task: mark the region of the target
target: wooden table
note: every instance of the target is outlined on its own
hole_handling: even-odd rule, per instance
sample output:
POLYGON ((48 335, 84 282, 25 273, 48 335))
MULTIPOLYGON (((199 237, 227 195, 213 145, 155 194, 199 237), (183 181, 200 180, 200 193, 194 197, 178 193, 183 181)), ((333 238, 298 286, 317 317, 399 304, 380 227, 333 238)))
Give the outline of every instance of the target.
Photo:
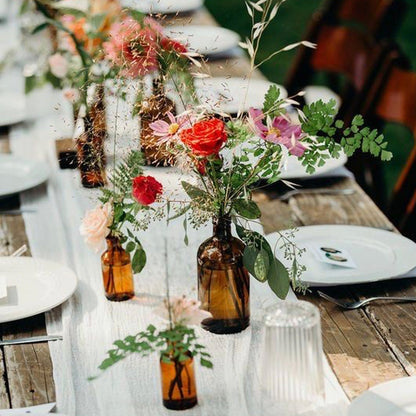
MULTIPOLYGON (((301 297, 314 303, 320 308, 325 352, 333 369, 348 397, 353 398, 375 384, 403 376, 416 374, 416 306, 412 304, 378 304, 355 311, 344 311, 310 293, 301 297)), ((392 224, 353 180, 347 178, 332 187, 356 189, 355 194, 346 196, 302 195, 291 198, 288 203, 280 202, 272 192, 260 192, 255 195, 261 208, 263 224, 266 233, 294 226, 317 224, 352 224, 378 227, 393 230, 392 224)), ((54 401, 55 395, 51 361, 47 344, 0 347, 0 408, 11 408, 29 406, 54 401)), ((391 282, 327 289, 328 293, 340 298, 353 299, 375 295, 416 295, 416 286, 412 280, 396 280, 391 282)), ((0 255, 9 255, 23 244, 28 243, 22 216, 0 215, 0 255)), ((46 333, 43 314, 32 318, 0 325, 0 336, 3 340, 46 333)), ((244 76, 250 70, 246 58, 237 57, 227 60, 218 60, 210 63, 209 68, 212 75, 244 76)), ((217 24, 204 9, 191 16, 182 19, 185 23, 191 21, 196 24, 217 24)), ((0 151, 9 152, 7 131, 0 133, 0 151)), ((0 210, 18 206, 18 199, 0 200, 0 210)), ((255 77, 261 77, 261 73, 256 73, 255 77)))

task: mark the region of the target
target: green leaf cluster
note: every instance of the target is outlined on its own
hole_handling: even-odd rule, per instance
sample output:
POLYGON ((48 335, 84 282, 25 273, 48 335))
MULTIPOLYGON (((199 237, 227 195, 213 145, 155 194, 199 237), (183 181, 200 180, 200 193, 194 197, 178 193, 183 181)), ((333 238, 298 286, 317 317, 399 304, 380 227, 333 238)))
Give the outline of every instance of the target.
POLYGON ((199 357, 201 366, 209 368, 213 367, 209 354, 204 346, 198 343, 197 337, 194 329, 184 325, 176 325, 163 330, 157 330, 154 325, 149 325, 145 331, 142 331, 135 335, 130 335, 122 340, 118 340, 113 343, 115 348, 108 351, 107 356, 100 365, 99 369, 104 371, 132 354, 138 354, 143 357, 147 357, 154 352, 158 352, 164 362, 169 363, 176 361, 182 362, 187 360, 191 357, 199 357))

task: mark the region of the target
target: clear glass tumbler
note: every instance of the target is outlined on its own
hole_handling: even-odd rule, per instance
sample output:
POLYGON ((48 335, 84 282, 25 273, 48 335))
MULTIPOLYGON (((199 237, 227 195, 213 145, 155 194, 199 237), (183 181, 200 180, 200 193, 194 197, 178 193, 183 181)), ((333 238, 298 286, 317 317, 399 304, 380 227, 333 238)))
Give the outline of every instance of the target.
POLYGON ((300 414, 300 412, 311 410, 321 404, 324 399, 324 382, 322 341, 319 309, 309 302, 301 301, 284 301, 266 309, 264 317, 264 350, 261 377, 262 392, 266 402, 287 414, 300 414))

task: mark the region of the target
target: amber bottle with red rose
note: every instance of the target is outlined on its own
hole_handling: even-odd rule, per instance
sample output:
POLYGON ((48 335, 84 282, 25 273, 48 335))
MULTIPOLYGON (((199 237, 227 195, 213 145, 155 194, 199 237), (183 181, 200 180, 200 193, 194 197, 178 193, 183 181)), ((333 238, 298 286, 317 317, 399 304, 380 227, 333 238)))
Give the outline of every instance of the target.
POLYGON ((229 216, 222 216, 213 220, 213 236, 200 245, 197 256, 198 268, 198 292, 201 308, 211 313, 212 317, 202 321, 202 327, 211 332, 219 334, 237 333, 248 327, 250 319, 250 287, 249 274, 243 264, 243 253, 246 245, 240 240, 232 236, 231 229, 231 220, 229 216))
POLYGON ((101 258, 103 281, 106 298, 111 301, 122 301, 130 299, 134 296, 134 285, 133 274, 130 256, 122 247, 120 241, 117 237, 109 235, 106 239, 107 245, 107 250, 102 254, 101 258))

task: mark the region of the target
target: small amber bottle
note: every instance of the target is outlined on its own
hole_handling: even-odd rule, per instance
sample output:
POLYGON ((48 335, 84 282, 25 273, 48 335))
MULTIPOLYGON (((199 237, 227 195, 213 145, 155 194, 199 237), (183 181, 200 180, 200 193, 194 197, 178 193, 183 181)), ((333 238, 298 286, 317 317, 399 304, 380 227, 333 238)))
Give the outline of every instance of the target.
POLYGON ((78 164, 80 171, 82 185, 87 188, 103 187, 106 183, 105 167, 106 163, 104 148, 104 142, 107 134, 105 114, 104 95, 104 87, 100 85, 96 86, 93 103, 90 107, 88 112, 83 119, 84 125, 83 133, 76 139, 77 147, 78 164))
POLYGON ((146 160, 146 164, 157 166, 168 166, 173 164, 173 156, 166 144, 159 144, 160 138, 154 135, 152 130, 149 125, 158 120, 163 120, 169 123, 168 112, 175 113, 175 104, 166 96, 162 81, 157 79, 153 83, 153 94, 142 102, 139 113, 140 121, 140 144, 146 160))
POLYGON ((250 314, 250 285, 249 274, 243 264, 244 243, 231 235, 231 222, 230 217, 225 216, 213 220, 213 236, 200 245, 197 256, 198 270, 198 294, 201 304, 201 308, 211 313, 213 317, 202 320, 202 327, 211 332, 220 334, 237 333, 249 326, 250 314))
POLYGON ((194 407, 197 403, 197 395, 195 377, 194 361, 193 358, 189 352, 185 353, 188 358, 184 361, 179 361, 178 359, 170 358, 170 362, 165 362, 161 356, 160 363, 162 389, 163 405, 167 408, 173 410, 185 410, 194 407))
POLYGON ((113 301, 122 301, 130 299, 134 296, 134 285, 133 274, 130 256, 122 247, 118 238, 112 236, 106 237, 107 245, 107 250, 102 254, 101 258, 103 279, 105 294, 108 300, 113 301))

